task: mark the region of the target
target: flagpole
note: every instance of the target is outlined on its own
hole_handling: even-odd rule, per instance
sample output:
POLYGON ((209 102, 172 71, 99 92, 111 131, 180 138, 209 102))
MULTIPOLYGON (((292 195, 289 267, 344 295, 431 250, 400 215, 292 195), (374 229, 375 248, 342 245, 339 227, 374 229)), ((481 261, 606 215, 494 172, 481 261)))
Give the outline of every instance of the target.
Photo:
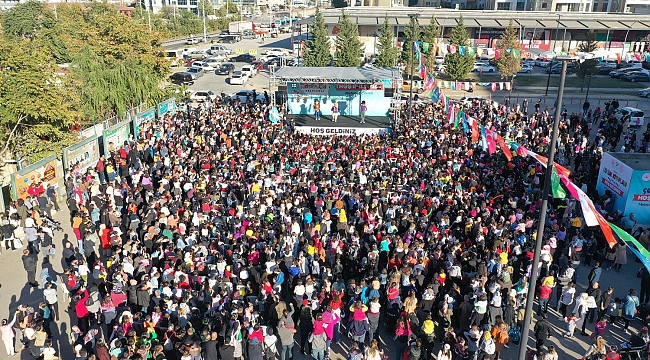
POLYGON ((542 203, 540 211, 540 215, 535 243, 535 249, 533 262, 529 282, 529 286, 526 303, 525 315, 519 348, 519 359, 526 359, 527 346, 533 309, 533 301, 535 297, 536 286, 538 275, 539 262, 543 240, 550 188, 551 184, 551 178, 554 161, 558 130, 561 113, 563 95, 568 61, 573 60, 573 57, 557 57, 556 59, 562 62, 562 67, 560 83, 557 98, 557 104, 553 126, 542 192, 542 203))

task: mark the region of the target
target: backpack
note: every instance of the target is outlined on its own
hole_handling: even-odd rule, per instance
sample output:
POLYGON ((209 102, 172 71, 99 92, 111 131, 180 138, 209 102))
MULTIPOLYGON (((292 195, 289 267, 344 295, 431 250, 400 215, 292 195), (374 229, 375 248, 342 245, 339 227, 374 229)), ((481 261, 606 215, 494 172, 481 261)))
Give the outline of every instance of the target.
POLYGON ((84 305, 87 307, 93 306, 95 302, 91 293, 85 301, 84 305))

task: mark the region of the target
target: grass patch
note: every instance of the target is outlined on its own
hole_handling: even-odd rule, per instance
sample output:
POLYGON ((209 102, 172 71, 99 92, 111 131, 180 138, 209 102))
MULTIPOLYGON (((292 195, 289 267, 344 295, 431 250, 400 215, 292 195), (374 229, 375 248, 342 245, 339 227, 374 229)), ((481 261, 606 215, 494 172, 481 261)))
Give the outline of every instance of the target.
MULTIPOLYGON (((616 79, 608 77, 596 77, 591 79, 591 88, 611 88, 634 89, 648 87, 648 83, 633 83, 620 79, 616 79)), ((548 79, 548 74, 518 74, 515 79, 515 86, 546 87, 548 79)), ((484 74, 482 75, 471 73, 465 81, 488 82, 500 82, 504 81, 499 74, 484 74)), ((565 82, 565 87, 574 88, 580 88, 583 84, 583 80, 575 76, 567 76, 565 82)), ((556 88, 559 86, 560 78, 559 74, 553 74, 550 79, 549 88, 556 88)), ((584 80, 584 87, 586 90, 588 80, 584 80)), ((445 80, 450 80, 443 75, 439 77, 445 80)))

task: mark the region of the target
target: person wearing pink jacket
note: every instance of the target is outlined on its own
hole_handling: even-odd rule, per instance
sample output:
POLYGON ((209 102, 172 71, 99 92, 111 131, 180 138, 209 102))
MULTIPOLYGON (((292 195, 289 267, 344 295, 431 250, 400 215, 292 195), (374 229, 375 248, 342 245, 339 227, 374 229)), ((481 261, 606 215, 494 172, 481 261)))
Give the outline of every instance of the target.
POLYGON ((14 341, 15 334, 12 328, 16 320, 19 310, 17 310, 14 315, 13 320, 9 323, 7 319, 3 319, 0 328, 1 333, 3 342, 4 342, 8 357, 9 356, 15 356, 18 354, 15 352, 14 341))
POLYGON ((329 351, 332 339, 336 341, 338 340, 334 338, 336 336, 338 339, 338 332, 339 328, 340 316, 333 312, 330 306, 328 305, 322 315, 323 327, 327 336, 326 357, 329 357, 329 351))

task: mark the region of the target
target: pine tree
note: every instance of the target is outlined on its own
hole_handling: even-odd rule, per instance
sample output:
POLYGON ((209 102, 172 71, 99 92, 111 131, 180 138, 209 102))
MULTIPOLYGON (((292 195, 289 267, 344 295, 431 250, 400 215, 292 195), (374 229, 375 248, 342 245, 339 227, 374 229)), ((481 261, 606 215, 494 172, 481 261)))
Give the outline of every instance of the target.
POLYGON ((336 36, 335 42, 336 48, 335 56, 337 67, 356 67, 360 66, 363 55, 363 45, 359 39, 358 26, 350 20, 349 16, 342 9, 342 15, 338 24, 339 32, 336 36))
MULTIPOLYGON (((582 79, 581 88, 581 92, 584 85, 584 79, 591 76, 596 74, 596 65, 598 64, 598 60, 595 57, 590 59, 585 59, 577 64, 575 68, 575 73, 578 78, 582 79)), ((596 36, 593 30, 590 30, 586 35, 585 40, 580 42, 578 46, 578 51, 585 53, 590 53, 596 50, 597 48, 596 36)))
POLYGON ((388 16, 386 15, 384 22, 381 29, 380 28, 381 35, 379 39, 378 52, 375 63, 376 67, 394 67, 399 55, 399 51, 395 44, 392 26, 388 21, 388 16))
POLYGON ((469 46, 469 38, 467 30, 464 25, 463 18, 461 14, 457 26, 452 29, 450 40, 450 44, 456 46, 457 50, 454 54, 449 53, 446 57, 445 64, 446 64, 445 73, 453 80, 463 79, 466 78, 473 68, 475 58, 469 51, 465 51, 465 55, 461 55, 459 51, 459 46, 469 46))
POLYGON ((303 59, 303 64, 307 67, 323 67, 328 66, 331 60, 330 47, 330 39, 328 35, 328 31, 321 13, 317 7, 315 15, 314 21, 310 27, 312 38, 313 39, 306 41, 305 52, 303 59))
POLYGON ((432 15, 429 25, 424 26, 422 39, 424 44, 428 44, 428 48, 425 54, 425 63, 427 67, 431 72, 435 67, 435 57, 437 53, 437 43, 440 32, 437 22, 434 15, 432 15))
POLYGON ((404 29, 404 35, 405 39, 402 48, 402 58, 406 70, 410 74, 411 63, 415 54, 414 55, 413 46, 414 42, 420 40, 420 28, 419 23, 416 16, 412 16, 408 24, 404 29))
POLYGON ((501 51, 500 57, 496 60, 498 69, 503 79, 511 79, 521 68, 520 58, 521 50, 520 44, 518 39, 517 28, 515 28, 513 20, 511 19, 508 26, 505 31, 501 36, 501 40, 499 43, 498 47, 501 51))

